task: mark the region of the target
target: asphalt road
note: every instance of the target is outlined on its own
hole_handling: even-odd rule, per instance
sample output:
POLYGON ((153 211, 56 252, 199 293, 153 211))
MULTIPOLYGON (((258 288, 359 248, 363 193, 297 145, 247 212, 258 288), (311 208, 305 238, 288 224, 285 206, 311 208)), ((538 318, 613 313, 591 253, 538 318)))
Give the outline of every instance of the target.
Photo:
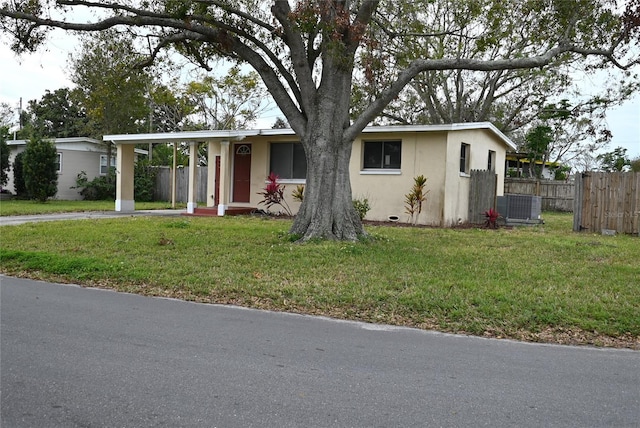
POLYGON ((0 277, 1 415, 2 427, 331 427, 629 427, 640 426, 640 352, 531 344, 451 335, 401 328, 146 297, 79 287, 0 277))

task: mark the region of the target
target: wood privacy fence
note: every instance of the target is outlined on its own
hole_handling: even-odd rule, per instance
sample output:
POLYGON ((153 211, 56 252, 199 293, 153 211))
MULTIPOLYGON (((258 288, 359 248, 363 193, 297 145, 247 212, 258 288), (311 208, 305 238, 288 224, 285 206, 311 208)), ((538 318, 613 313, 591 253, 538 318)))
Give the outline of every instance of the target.
POLYGON ((469 207, 468 216, 470 224, 477 224, 484 223, 486 219, 484 213, 491 208, 496 209, 497 183, 497 176, 494 171, 488 170, 471 170, 470 175, 469 207))
MULTIPOLYGON (((171 201, 171 167, 157 167, 158 169, 155 182, 154 197, 156 201, 171 201)), ((188 198, 188 175, 189 167, 178 167, 176 174, 177 181, 176 184, 176 202, 186 203, 188 198)), ((208 174, 207 167, 197 167, 197 190, 196 197, 198 202, 207 202, 207 180, 208 174)))
POLYGON ((606 230, 612 230, 618 233, 640 235, 640 173, 620 173, 589 172, 575 175, 576 193, 574 211, 574 231, 584 231, 600 233, 606 230))
POLYGON ((505 178, 504 194, 521 194, 526 195, 541 196, 542 203, 541 208, 544 211, 556 211, 571 212, 574 208, 574 200, 575 186, 574 182, 515 178, 505 178))

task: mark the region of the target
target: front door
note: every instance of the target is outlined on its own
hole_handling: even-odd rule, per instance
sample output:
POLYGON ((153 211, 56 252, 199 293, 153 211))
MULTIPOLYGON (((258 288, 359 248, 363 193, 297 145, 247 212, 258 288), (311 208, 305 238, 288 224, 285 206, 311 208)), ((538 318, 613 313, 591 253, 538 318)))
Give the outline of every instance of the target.
POLYGON ((250 190, 251 152, 251 144, 234 144, 234 152, 233 185, 233 202, 250 202, 250 190))

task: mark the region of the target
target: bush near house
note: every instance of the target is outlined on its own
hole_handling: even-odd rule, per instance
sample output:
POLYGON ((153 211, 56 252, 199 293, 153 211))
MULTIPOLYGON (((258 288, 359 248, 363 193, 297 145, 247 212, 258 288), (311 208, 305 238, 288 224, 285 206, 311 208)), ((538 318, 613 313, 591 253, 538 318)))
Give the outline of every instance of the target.
POLYGON ((16 156, 12 165, 14 173, 14 190, 17 196, 22 199, 28 199, 29 197, 27 192, 25 183, 23 169, 24 171, 24 152, 19 152, 16 156))
POLYGON ((8 137, 8 128, 4 126, 0 128, 0 188, 6 185, 8 181, 8 171, 10 166, 9 159, 9 150, 6 141, 8 137))
POLYGON ((49 198, 55 196, 57 192, 58 178, 57 153, 55 145, 50 141, 46 140, 39 136, 35 136, 28 141, 24 152, 23 165, 23 174, 26 191, 30 197, 44 203, 49 198))
MULTIPOLYGON (((110 168, 108 175, 97 177, 90 181, 88 180, 86 172, 82 171, 76 178, 76 187, 84 200, 115 200, 116 192, 116 185, 115 168, 110 168)), ((152 202, 154 193, 155 180, 158 170, 151 166, 148 161, 143 160, 136 163, 134 173, 134 199, 138 202, 152 202)))

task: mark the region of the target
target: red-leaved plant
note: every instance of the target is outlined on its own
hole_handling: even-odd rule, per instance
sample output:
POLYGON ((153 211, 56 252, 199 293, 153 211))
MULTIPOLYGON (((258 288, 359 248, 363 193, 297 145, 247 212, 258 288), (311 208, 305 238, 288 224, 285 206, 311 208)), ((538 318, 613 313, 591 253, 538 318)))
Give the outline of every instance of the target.
POLYGON ((267 184, 263 190, 264 191, 257 193, 265 198, 258 204, 265 204, 268 211, 273 205, 278 205, 283 208, 283 209, 287 215, 292 216, 292 213, 285 199, 284 194, 285 186, 279 183, 278 182, 279 176, 272 171, 267 178, 267 184))
POLYGON ((485 227, 491 228, 493 229, 497 228, 497 221, 500 215, 497 211, 492 208, 489 209, 489 210, 484 213, 486 219, 485 223, 485 227))

